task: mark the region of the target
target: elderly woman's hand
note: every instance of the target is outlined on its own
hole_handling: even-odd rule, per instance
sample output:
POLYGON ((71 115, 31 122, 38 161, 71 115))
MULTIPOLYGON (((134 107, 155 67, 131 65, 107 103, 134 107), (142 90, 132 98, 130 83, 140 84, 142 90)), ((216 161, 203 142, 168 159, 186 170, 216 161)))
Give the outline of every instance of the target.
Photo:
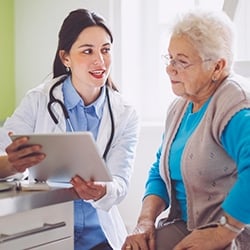
POLYGON ((213 227, 199 230, 195 230, 190 234, 187 236, 179 243, 175 246, 174 250, 200 250, 202 247, 202 250, 213 250, 226 249, 226 248, 232 241, 237 235, 236 233, 229 231, 227 228, 219 226, 217 227, 213 227))
POLYGON ((41 152, 41 146, 39 145, 28 145, 28 140, 30 140, 26 137, 21 137, 12 142, 6 149, 6 152, 8 157, 8 161, 10 166, 10 168, 14 169, 18 172, 23 172, 28 168, 33 166, 39 163, 45 158, 45 154, 41 152))
POLYGON ((141 249, 146 250, 155 250, 155 226, 153 222, 151 221, 143 221, 138 224, 132 234, 128 236, 127 237, 122 247, 122 250, 137 250, 141 249))

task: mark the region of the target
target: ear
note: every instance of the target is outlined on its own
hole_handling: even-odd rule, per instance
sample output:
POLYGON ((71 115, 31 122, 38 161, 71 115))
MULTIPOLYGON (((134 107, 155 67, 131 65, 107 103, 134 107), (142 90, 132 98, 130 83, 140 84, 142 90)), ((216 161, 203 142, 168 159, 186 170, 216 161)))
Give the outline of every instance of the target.
POLYGON ((59 56, 61 60, 61 61, 64 65, 66 67, 70 67, 70 61, 69 56, 67 52, 64 51, 66 50, 60 50, 59 52, 59 56))
POLYGON ((222 58, 220 59, 216 62, 216 63, 214 67, 213 78, 215 79, 219 79, 222 73, 224 72, 226 64, 226 60, 222 58))

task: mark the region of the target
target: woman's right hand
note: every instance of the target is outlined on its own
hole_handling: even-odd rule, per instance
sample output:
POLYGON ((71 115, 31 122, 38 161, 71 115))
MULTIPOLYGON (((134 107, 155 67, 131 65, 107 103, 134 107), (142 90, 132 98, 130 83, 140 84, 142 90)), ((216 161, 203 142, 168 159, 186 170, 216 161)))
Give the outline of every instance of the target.
POLYGON ((23 172, 28 168, 39 163, 45 158, 45 154, 41 152, 41 146, 39 145, 29 145, 28 142, 29 141, 28 137, 20 137, 12 142, 6 149, 8 160, 10 167, 14 169, 18 172, 23 172))
POLYGON ((145 222, 140 222, 136 227, 131 235, 127 236, 127 237, 122 247, 122 250, 142 250, 140 249, 147 250, 155 250, 155 226, 153 222, 147 222, 143 221, 145 222))

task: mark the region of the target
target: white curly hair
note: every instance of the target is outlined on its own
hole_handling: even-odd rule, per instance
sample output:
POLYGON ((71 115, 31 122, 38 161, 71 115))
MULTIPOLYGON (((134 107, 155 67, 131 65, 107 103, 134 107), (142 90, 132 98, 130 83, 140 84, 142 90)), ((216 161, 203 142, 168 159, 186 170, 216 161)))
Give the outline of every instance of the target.
POLYGON ((171 28, 171 36, 183 36, 187 37, 197 50, 201 58, 205 59, 209 58, 213 60, 217 60, 223 58, 226 62, 226 70, 230 71, 232 67, 234 58, 235 40, 235 28, 233 23, 229 17, 222 11, 215 11, 199 9, 194 9, 178 15, 173 24, 171 28))

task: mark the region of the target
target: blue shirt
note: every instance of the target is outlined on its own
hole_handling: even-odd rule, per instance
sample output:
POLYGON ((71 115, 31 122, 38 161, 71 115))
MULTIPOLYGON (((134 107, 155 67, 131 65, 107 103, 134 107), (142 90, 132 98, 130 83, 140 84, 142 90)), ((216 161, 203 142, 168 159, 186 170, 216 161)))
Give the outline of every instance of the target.
POLYGON ((172 180, 175 186, 176 197, 181 207, 182 215, 182 219, 185 220, 187 219, 186 208, 186 196, 184 184, 182 179, 181 168, 180 164, 183 151, 186 143, 188 139, 192 134, 201 120, 205 112, 210 101, 210 98, 201 108, 198 112, 192 113, 192 109, 193 107, 192 103, 190 103, 184 115, 181 123, 177 133, 173 142, 170 149, 170 155, 169 159, 170 175, 172 180))
MULTIPOLYGON (((85 106, 84 102, 77 92, 73 86, 69 77, 64 81, 62 90, 64 97, 64 102, 65 106, 68 111, 70 119, 70 123, 73 127, 73 131, 91 131, 96 140, 101 119, 103 113, 103 109, 105 101, 105 88, 102 88, 101 94, 95 102, 87 106, 85 106)), ((96 210, 91 204, 81 199, 74 201, 74 250, 86 249, 90 249, 100 243, 106 241, 106 238, 101 228, 99 220, 97 214, 96 210)), ((71 131, 69 123, 66 123, 67 131, 71 131)))
MULTIPOLYGON (((250 195, 249 197, 250 187, 249 183, 250 177, 250 109, 243 109, 234 115, 225 128, 220 139, 225 150, 236 163, 239 177, 236 183, 223 203, 222 207, 225 211, 236 219, 246 224, 250 224, 250 195)), ((187 221, 186 200, 186 194, 181 173, 180 166, 181 158, 183 150, 188 139, 196 128, 203 116, 210 100, 208 100, 198 112, 192 114, 192 104, 189 105, 170 149, 170 156, 169 160, 170 174, 176 185, 177 199, 179 202, 183 219, 187 221)), ((146 185, 145 196, 152 194, 157 195, 164 199, 167 205, 169 204, 169 198, 165 183, 161 178, 159 172, 159 164, 162 148, 160 147, 156 156, 156 161, 152 166, 149 172, 149 176, 146 185)))

